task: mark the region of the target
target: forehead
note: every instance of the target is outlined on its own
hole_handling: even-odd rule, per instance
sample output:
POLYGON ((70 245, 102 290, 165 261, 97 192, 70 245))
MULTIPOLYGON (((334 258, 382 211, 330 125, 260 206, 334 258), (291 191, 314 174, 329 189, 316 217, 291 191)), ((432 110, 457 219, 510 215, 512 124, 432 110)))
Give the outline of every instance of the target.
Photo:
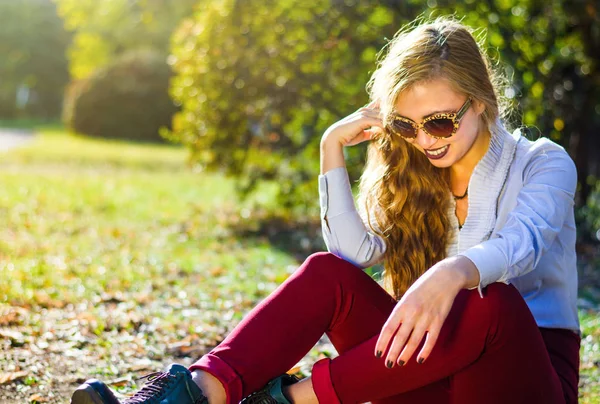
POLYGON ((414 120, 418 120, 435 113, 457 111, 465 100, 465 95, 455 91, 446 80, 438 79, 416 84, 399 94, 394 106, 394 112, 400 115, 414 120))

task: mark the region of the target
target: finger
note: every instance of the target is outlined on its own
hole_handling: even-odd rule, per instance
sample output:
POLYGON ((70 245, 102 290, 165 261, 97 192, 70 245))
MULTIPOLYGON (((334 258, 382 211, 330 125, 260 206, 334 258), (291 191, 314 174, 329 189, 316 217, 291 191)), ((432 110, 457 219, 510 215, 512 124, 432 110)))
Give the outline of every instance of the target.
POLYGON ((373 139, 380 133, 382 133, 382 129, 381 129, 377 127, 371 127, 370 129, 366 129, 364 130, 358 135, 349 142, 348 146, 352 146, 366 141, 369 141, 373 139))
POLYGON ((379 108, 380 106, 380 99, 375 99, 370 102, 369 101, 368 107, 371 108, 379 108))
POLYGON ((364 118, 375 118, 381 121, 383 121, 383 113, 382 113, 378 110, 366 109, 362 109, 350 115, 349 118, 359 119, 364 118))
POLYGON ((395 336, 394 337, 387 356, 385 361, 386 367, 391 368, 395 364, 412 332, 414 327, 414 323, 410 322, 405 322, 407 323, 402 323, 395 336))
POLYGON ((417 348, 421 342, 426 332, 428 324, 424 322, 417 324, 404 348, 397 361, 398 364, 402 366, 404 363, 408 362, 417 348))
POLYGON ((379 110, 364 110, 359 113, 363 116, 374 117, 379 119, 383 119, 383 113, 379 110))
POLYGON ((374 353, 376 357, 381 357, 386 350, 391 340, 392 339, 401 323, 401 319, 400 314, 397 310, 393 310, 392 313, 382 328, 377 341, 375 348, 375 353, 374 353))
POLYGON ((429 356, 439 336, 441 329, 442 322, 438 321, 434 321, 427 332, 426 340, 424 345, 417 356, 417 361, 422 364, 429 356))
POLYGON ((374 117, 360 117, 362 118, 358 118, 356 122, 360 124, 361 129, 366 130, 366 129, 370 129, 374 127, 381 128, 379 129, 384 130, 384 125, 381 119, 374 117))
POLYGON ((372 127, 369 129, 367 129, 363 131, 364 135, 366 140, 370 140, 374 138, 376 135, 383 132, 381 128, 376 127, 372 127))
POLYGON ((370 136, 372 136, 367 132, 370 130, 366 129, 368 130, 364 130, 354 137, 344 145, 347 146, 354 146, 363 142, 368 141, 370 140, 370 136))
POLYGON ((365 141, 371 140, 372 135, 372 130, 370 129, 365 129, 367 130, 363 130, 360 135, 358 135, 354 140, 353 138, 353 143, 355 143, 357 144, 362 142, 365 141))
POLYGON ((358 109, 359 111, 365 109, 379 109, 380 105, 380 104, 379 100, 372 100, 372 101, 368 103, 364 106, 358 109))
POLYGON ((339 123, 344 123, 359 119, 363 119, 368 118, 377 119, 382 125, 383 121, 383 114, 377 111, 371 110, 361 109, 351 114, 346 116, 339 121, 339 123))

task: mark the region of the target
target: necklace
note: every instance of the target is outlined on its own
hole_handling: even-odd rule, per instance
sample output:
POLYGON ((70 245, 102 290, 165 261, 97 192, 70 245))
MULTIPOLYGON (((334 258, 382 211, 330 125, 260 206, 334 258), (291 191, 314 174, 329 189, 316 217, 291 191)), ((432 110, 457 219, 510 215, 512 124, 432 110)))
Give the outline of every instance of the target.
POLYGON ((454 195, 453 193, 452 193, 454 200, 461 200, 468 196, 468 185, 463 195, 461 196, 454 195))

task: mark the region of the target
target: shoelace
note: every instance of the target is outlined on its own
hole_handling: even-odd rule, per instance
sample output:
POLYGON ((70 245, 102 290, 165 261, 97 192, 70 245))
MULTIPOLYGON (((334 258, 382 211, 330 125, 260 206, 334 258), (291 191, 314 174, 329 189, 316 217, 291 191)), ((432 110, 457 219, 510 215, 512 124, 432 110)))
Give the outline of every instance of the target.
POLYGON ((268 395, 268 393, 260 392, 252 394, 245 399, 244 404, 277 404, 277 401, 268 395))
POLYGON ((143 404, 147 399, 157 398, 158 395, 164 392, 163 388, 168 385, 170 381, 177 377, 167 372, 155 372, 144 376, 139 379, 147 379, 147 382, 142 389, 135 393, 132 397, 127 399, 123 404, 143 404))

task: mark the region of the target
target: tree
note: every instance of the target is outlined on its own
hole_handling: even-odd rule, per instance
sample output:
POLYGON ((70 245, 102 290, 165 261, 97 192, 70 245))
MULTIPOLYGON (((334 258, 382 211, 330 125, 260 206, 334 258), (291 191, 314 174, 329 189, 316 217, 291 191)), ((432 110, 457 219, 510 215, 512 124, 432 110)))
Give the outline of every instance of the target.
MULTIPOLYGON (((598 142, 591 137, 600 128, 599 113, 598 53, 600 49, 598 11, 592 0, 574 0, 570 2, 531 0, 491 0, 480 2, 428 1, 429 9, 417 0, 370 1, 366 0, 330 0, 308 4, 299 0, 266 1, 250 0, 201 1, 193 18, 185 20, 174 35, 171 61, 177 74, 170 92, 183 109, 175 118, 171 138, 189 146, 198 162, 210 169, 220 169, 239 178, 242 190, 247 192, 261 179, 276 180, 280 185, 280 196, 287 207, 314 208, 315 181, 318 170, 318 142, 323 131, 337 120, 357 109, 367 101, 364 86, 375 66, 376 54, 401 26, 422 13, 455 14, 473 28, 488 28, 486 42, 513 81, 504 95, 519 101, 520 107, 513 117, 513 124, 535 125, 541 132, 562 144, 575 156, 583 188, 581 203, 586 202, 586 177, 595 171, 589 154, 598 152, 598 142)), ((351 177, 356 178, 361 169, 361 148, 347 149, 351 177)))
MULTIPOLYGON (((280 201, 287 207, 314 209, 314 183, 318 170, 318 146, 321 134, 333 122, 367 102, 365 85, 374 66, 375 57, 386 33, 393 34, 394 16, 384 7, 365 2, 336 1, 306 2, 295 0, 269 1, 239 1, 229 0, 221 2, 202 2, 193 18, 184 21, 174 36, 172 63, 177 74, 170 93, 182 106, 182 112, 175 116, 171 138, 190 146, 198 163, 211 169, 220 169, 239 178, 240 190, 248 192, 262 179, 276 180, 280 187, 280 201)), ((407 5, 407 15, 412 15, 417 10, 407 5)), ((354 173, 358 172, 358 165, 348 164, 354 173)), ((355 157, 361 151, 349 150, 355 157)))
POLYGON ((13 118, 19 116, 30 116, 48 118, 60 116, 61 100, 64 87, 68 81, 67 62, 65 52, 70 36, 64 31, 62 22, 56 12, 55 5, 49 0, 30 0, 28 1, 0 1, 0 78, 0 118, 13 118), (23 24, 27 24, 26 30, 23 24))
POLYGON ((190 14, 197 0, 179 0, 175 1, 161 0, 55 0, 60 14, 64 19, 66 28, 75 34, 69 50, 70 70, 74 79, 87 78, 95 69, 105 66, 117 57, 129 51, 146 49, 160 53, 166 58, 169 48, 169 37, 181 19, 190 14))

